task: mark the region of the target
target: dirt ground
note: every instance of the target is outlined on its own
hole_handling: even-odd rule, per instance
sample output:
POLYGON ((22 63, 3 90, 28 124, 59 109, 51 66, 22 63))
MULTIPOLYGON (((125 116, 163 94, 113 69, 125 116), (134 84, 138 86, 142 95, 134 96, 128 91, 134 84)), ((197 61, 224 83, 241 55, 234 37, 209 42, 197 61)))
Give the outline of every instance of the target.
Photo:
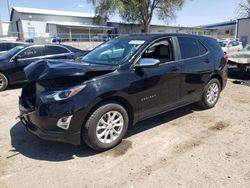
POLYGON ((136 187, 219 187, 241 187, 250 188, 250 86, 232 83, 233 80, 229 80, 226 88, 223 92, 216 107, 209 110, 202 110, 194 104, 144 121, 129 129, 126 137, 120 145, 109 151, 102 153, 97 153, 86 147, 76 147, 66 144, 42 140, 28 132, 24 128, 16 118, 18 114, 18 107, 17 102, 21 89, 15 88, 0 93, 0 188, 11 187, 59 187, 127 187, 131 188, 136 187))

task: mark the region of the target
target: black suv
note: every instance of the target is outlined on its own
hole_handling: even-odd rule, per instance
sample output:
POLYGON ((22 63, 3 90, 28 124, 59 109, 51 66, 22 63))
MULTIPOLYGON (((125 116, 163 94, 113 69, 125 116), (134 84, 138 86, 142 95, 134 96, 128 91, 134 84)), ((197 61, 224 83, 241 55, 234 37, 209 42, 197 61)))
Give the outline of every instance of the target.
POLYGON ((29 130, 40 137, 46 139, 66 142, 79 145, 83 139, 90 147, 98 151, 103 151, 111 148, 118 144, 124 136, 129 125, 133 125, 139 121, 182 106, 197 102, 204 108, 212 108, 218 101, 221 90, 225 87, 227 79, 227 69, 224 54, 219 44, 215 39, 201 36, 181 34, 154 34, 148 35, 132 36, 117 38, 102 44, 82 58, 82 63, 76 64, 68 62, 48 61, 42 61, 31 64, 24 70, 30 82, 23 88, 20 100, 20 119, 29 130))
POLYGON ((31 63, 38 60, 47 59, 76 59, 84 56, 88 52, 70 46, 64 45, 49 45, 51 44, 43 45, 39 45, 23 44, 25 45, 20 45, 12 49, 1 56, 0 57, 0 91, 5 90, 8 85, 27 81, 24 71, 24 68, 31 63))

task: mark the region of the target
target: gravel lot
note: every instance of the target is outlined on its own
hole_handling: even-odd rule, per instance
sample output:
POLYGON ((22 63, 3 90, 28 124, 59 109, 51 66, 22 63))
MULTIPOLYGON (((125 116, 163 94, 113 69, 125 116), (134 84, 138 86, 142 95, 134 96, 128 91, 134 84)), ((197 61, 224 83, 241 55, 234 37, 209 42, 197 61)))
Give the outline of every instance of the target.
POLYGON ((203 111, 195 105, 191 105, 142 122, 128 130, 127 136, 120 145, 109 151, 102 153, 96 153, 84 146, 76 147, 66 144, 41 140, 27 131, 15 117, 19 115, 17 102, 21 89, 15 88, 0 93, 0 187, 90 187, 198 187, 241 187, 250 188, 250 86, 232 83, 233 80, 229 80, 226 88, 222 94, 218 104, 215 108, 203 111))

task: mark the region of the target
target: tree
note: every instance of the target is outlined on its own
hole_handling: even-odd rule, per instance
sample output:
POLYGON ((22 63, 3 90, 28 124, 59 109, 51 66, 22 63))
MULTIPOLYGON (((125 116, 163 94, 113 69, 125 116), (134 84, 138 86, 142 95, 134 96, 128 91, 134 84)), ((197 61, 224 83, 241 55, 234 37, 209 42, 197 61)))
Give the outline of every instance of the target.
POLYGON ((236 10, 238 14, 239 17, 242 18, 250 18, 250 0, 244 0, 243 2, 242 0, 239 4, 238 8, 236 10))
POLYGON ((153 15, 157 16, 159 20, 167 20, 175 17, 176 11, 180 10, 184 4, 185 0, 87 0, 94 5, 96 12, 96 16, 104 18, 106 20, 108 20, 108 17, 118 11, 119 14, 124 21, 142 24, 145 32, 149 32, 150 28, 150 24, 152 20, 153 15))

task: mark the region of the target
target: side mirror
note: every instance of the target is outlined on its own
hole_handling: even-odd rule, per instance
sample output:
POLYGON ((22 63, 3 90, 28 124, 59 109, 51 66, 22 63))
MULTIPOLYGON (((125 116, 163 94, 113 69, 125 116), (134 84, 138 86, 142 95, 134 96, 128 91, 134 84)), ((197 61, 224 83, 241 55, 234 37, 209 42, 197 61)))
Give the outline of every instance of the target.
POLYGON ((140 61, 136 63, 134 67, 137 68, 146 68, 155 67, 159 66, 160 62, 158 59, 148 58, 141 58, 143 59, 139 60, 140 61))
POLYGON ((16 55, 13 60, 15 62, 20 62, 18 61, 22 58, 21 57, 20 55, 16 55))

